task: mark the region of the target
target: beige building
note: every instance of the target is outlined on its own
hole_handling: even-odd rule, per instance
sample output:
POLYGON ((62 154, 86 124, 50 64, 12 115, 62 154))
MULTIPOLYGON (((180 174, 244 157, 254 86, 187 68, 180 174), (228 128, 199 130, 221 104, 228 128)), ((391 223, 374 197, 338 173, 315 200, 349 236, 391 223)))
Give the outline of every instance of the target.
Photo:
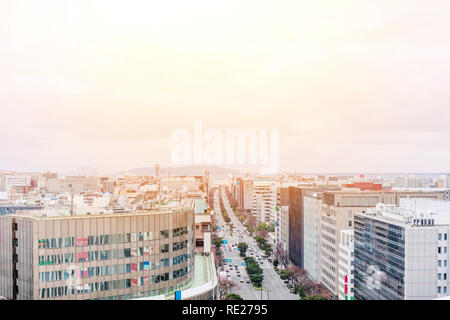
POLYGON ((195 213, 195 246, 196 252, 201 253, 211 253, 211 240, 212 226, 211 213, 210 209, 207 204, 205 199, 201 198, 192 199, 193 205, 193 209, 195 213))
POLYGON ((338 255, 341 230, 346 229, 353 229, 353 218, 355 213, 364 213, 368 207, 375 207, 377 203, 393 204, 398 205, 401 198, 405 197, 414 198, 422 198, 443 199, 445 193, 441 191, 429 191, 425 192, 417 191, 360 191, 360 189, 351 188, 338 191, 332 191, 324 192, 320 213, 321 217, 320 226, 320 280, 336 297, 338 294, 338 284, 339 266, 338 255))
POLYGON ((187 288, 192 280, 194 264, 194 212, 189 208, 179 208, 154 211, 110 214, 43 216, 42 212, 26 212, 0 217, 0 294, 9 299, 28 300, 48 299, 52 300, 113 299, 126 299, 167 294, 187 288))

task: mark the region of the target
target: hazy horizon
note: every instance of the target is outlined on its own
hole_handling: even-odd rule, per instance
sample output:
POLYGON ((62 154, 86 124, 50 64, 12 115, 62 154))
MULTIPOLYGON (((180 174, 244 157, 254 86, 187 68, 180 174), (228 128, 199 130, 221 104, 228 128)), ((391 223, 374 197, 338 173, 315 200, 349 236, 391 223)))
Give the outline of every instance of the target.
POLYGON ((2 44, 0 66, 0 139, 3 153, 0 157, 0 170, 68 172, 82 166, 91 166, 105 174, 141 167, 171 167, 171 132, 182 127, 192 131, 194 120, 202 120, 206 129, 280 129, 280 172, 414 172, 431 173, 450 172, 450 37, 445 37, 445 30, 450 30, 450 3, 446 1, 329 0, 305 1, 188 1, 130 1, 82 0, 77 1, 53 0, 30 1, 7 0, 0 2, 0 40, 2 44))

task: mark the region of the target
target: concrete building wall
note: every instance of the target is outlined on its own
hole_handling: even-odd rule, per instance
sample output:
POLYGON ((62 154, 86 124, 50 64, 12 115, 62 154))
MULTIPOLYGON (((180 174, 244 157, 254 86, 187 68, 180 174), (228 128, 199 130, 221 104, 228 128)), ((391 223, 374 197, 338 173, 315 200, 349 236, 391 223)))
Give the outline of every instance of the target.
MULTIPOLYGON (((161 213, 157 212, 126 214, 79 216, 49 217, 34 218, 16 215, 14 219, 18 222, 18 261, 17 268, 19 273, 18 284, 19 293, 16 299, 41 299, 41 295, 51 289, 70 286, 70 280, 83 290, 88 288, 86 292, 64 295, 59 295, 44 299, 81 299, 128 298, 167 292, 175 289, 191 279, 193 271, 194 237, 194 213, 190 210, 161 213), (48 272, 69 272, 73 269, 84 274, 93 268, 107 267, 111 270, 108 275, 95 274, 91 276, 71 279, 57 278, 51 281, 42 280, 48 272), (91 290, 95 283, 111 283, 116 280, 122 280, 131 283, 130 287, 118 288, 101 291, 91 290), (40 241, 45 240, 45 244, 52 243, 53 239, 64 244, 67 238, 69 246, 61 245, 51 248, 44 246, 40 247, 40 241), (114 273, 110 272, 117 266, 129 264, 132 272, 114 273), (189 260, 173 265, 173 258, 188 254, 189 260), (109 235, 110 242, 104 244, 96 244, 94 239, 109 235), (151 282, 152 277, 168 274, 168 281, 151 282), (181 277, 173 278, 174 272, 187 267, 188 272, 181 277), (108 259, 96 259, 96 252, 110 252, 108 259), (179 236, 172 236, 176 228, 186 228, 187 233, 179 236), (186 241, 184 249, 175 250, 175 244, 186 241), (119 249, 129 253, 122 257, 114 254, 119 249), (140 266, 147 261, 150 269, 141 270, 140 266), (148 276, 150 283, 140 285, 140 281, 148 276), (66 261, 65 255, 72 257, 66 261), (120 241, 112 241, 113 237, 120 241), (164 251, 167 244, 168 252, 164 251), (168 265, 164 260, 168 258, 168 265)), ((11 273, 9 259, 2 259, 1 279, 3 294, 8 298, 12 298, 10 286, 11 273)), ((9 237, 4 230, 10 230, 13 214, 2 217, 2 237, 9 237)), ((11 243, 1 241, 0 246, 0 253, 6 257, 10 254, 11 243)))
POLYGON ((437 262, 438 258, 437 241, 438 236, 437 228, 415 228, 407 227, 405 230, 405 293, 404 300, 425 300, 437 298, 437 275, 438 271, 437 262))
POLYGON ((304 197, 304 249, 305 254, 304 259, 304 267, 312 279, 316 281, 320 281, 320 219, 321 197, 321 193, 306 193, 304 197))
POLYGON ((338 296, 339 300, 354 300, 354 233, 352 229, 346 229, 341 231, 341 234, 339 248, 339 259, 338 296))
POLYGON ((12 260, 12 226, 9 219, 5 216, 0 216, 0 295, 8 298, 13 297, 13 283, 12 260))
POLYGON ((304 268, 304 229, 303 206, 303 189, 294 187, 289 187, 289 258, 292 263, 301 268, 304 268))

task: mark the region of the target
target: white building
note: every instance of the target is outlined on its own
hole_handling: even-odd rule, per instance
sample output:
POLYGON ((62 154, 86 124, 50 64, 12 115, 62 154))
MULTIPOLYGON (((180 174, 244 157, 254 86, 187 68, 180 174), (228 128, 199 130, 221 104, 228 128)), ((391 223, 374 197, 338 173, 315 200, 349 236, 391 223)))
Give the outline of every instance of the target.
POLYGON ((354 300, 354 231, 351 229, 345 229, 341 231, 341 236, 339 246, 339 266, 338 289, 338 296, 339 300, 354 300))
POLYGON ((275 180, 265 179, 255 179, 253 183, 252 204, 252 208, 251 213, 256 217, 258 221, 268 223, 276 221, 276 213, 275 208, 277 203, 276 182, 275 180))
POLYGON ((31 177, 30 175, 18 174, 13 174, 11 175, 6 175, 4 178, 5 191, 9 193, 14 187, 26 187, 31 186, 31 177))
POLYGON ((439 298, 449 294, 449 279, 450 265, 449 261, 450 231, 450 202, 442 200, 414 198, 401 198, 399 206, 379 204, 374 208, 369 208, 366 213, 355 214, 355 299, 378 300, 386 299, 393 300, 423 300, 439 298))
POLYGON ((289 246, 289 206, 281 206, 281 207, 277 209, 280 214, 280 220, 277 224, 277 230, 279 237, 278 243, 281 248, 288 256, 289 246))
POLYGON ((316 281, 320 281, 320 213, 322 201, 322 194, 317 192, 305 192, 303 207, 304 211, 304 268, 312 279, 316 281))

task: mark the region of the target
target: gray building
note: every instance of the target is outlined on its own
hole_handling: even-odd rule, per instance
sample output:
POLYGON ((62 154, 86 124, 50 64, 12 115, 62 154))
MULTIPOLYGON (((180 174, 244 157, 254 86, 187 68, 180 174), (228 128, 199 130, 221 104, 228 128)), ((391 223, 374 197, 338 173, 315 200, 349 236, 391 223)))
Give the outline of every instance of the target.
POLYGON ((173 293, 189 286, 192 281, 194 264, 194 212, 188 207, 173 209, 162 209, 155 211, 107 214, 45 216, 44 211, 30 212, 0 216, 0 294, 9 299, 27 300, 104 299, 127 299, 173 293))
POLYGON ((401 199, 400 206, 380 204, 364 213, 356 213, 354 217, 354 258, 355 300, 418 300, 433 299, 448 295, 449 277, 449 262, 450 205, 447 201, 426 199, 401 199), (449 205, 442 207, 442 203, 449 205))

